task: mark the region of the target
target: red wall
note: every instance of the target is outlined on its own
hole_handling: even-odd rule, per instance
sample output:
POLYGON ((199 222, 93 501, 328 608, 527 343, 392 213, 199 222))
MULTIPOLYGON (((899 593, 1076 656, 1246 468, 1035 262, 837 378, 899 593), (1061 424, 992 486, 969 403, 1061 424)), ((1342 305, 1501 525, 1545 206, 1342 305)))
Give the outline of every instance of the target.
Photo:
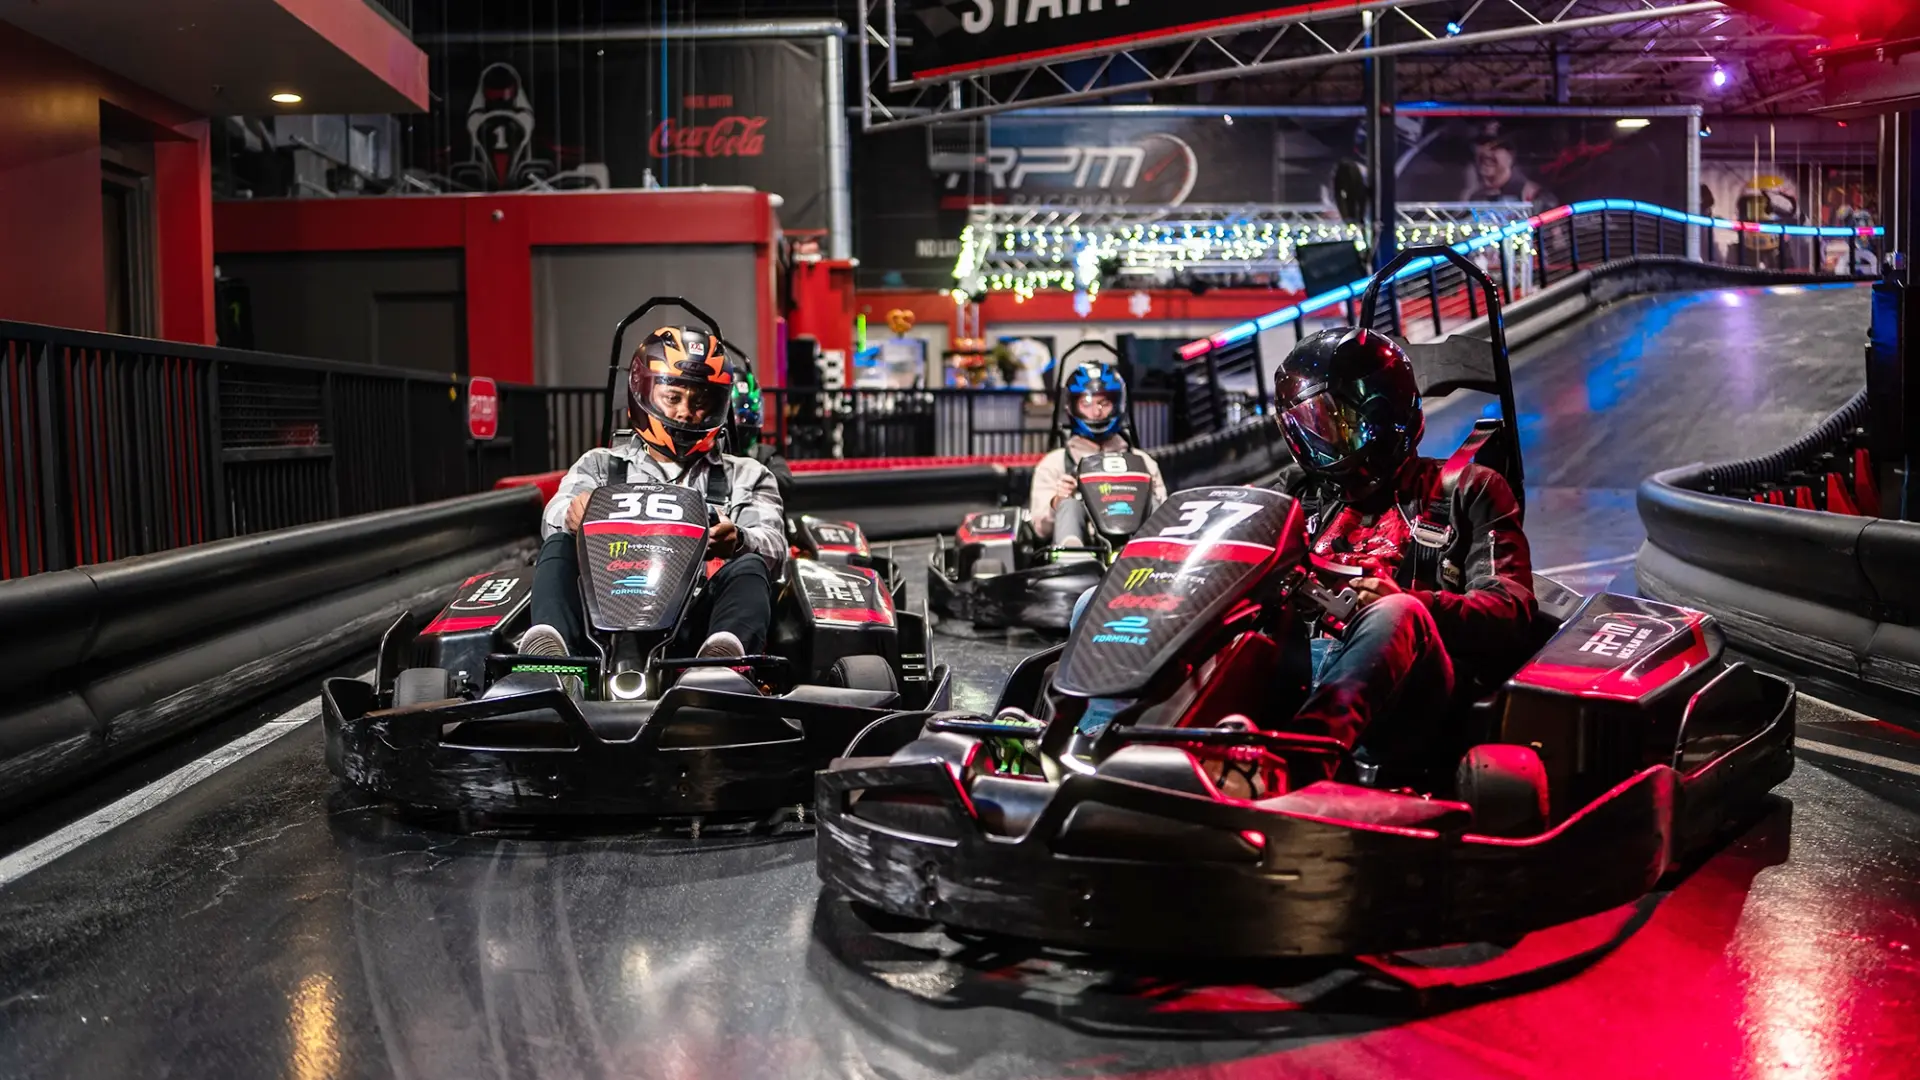
MULTIPOLYGON (((980 306, 980 324, 989 337, 997 328, 1020 323, 1087 323, 1120 324, 1101 327, 1125 332, 1149 328, 1157 321, 1217 323, 1217 330, 1271 312, 1305 298, 1298 291, 1257 289, 1217 289, 1197 296, 1188 290, 1147 290, 1152 306, 1144 318, 1134 316, 1128 307, 1133 290, 1121 288, 1102 291, 1095 298, 1089 315, 1084 318, 1072 310, 1073 295, 1063 290, 1046 290, 1023 302, 1010 293, 989 293, 980 306)), ((868 316, 869 325, 883 325, 887 311, 901 307, 914 312, 917 323, 946 322, 951 333, 958 335, 955 305, 949 293, 902 290, 860 290, 855 299, 855 310, 868 316)))
POLYGON ((606 244, 752 244, 757 247, 759 332, 754 355, 758 377, 767 382, 776 363, 773 246, 778 224, 769 195, 756 191, 668 191, 527 193, 237 201, 217 203, 213 213, 214 248, 221 253, 260 253, 453 249, 463 250, 469 374, 514 382, 532 382, 535 373, 531 250, 536 247, 606 244))
POLYGON ((5 23, 0 23, 0 238, 0 318, 95 330, 105 328, 105 264, 101 188, 101 104, 105 101, 145 121, 156 146, 154 183, 159 329, 161 337, 208 344, 213 343, 212 252, 210 241, 210 179, 206 122, 181 107, 5 23))

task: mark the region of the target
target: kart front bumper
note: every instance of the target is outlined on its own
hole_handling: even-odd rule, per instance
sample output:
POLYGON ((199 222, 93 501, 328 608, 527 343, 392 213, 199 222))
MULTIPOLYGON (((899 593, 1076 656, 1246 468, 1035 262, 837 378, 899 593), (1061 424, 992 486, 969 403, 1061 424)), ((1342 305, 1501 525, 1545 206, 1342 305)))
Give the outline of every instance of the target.
POLYGON ((816 800, 819 876, 850 899, 895 915, 1085 950, 1226 956, 1349 955, 1503 938, 1593 914, 1634 900, 1758 803, 1792 769, 1792 701, 1748 739, 1688 774, 1661 764, 1642 770, 1547 833, 1523 841, 1312 817, 1192 796, 1125 780, 1088 775, 1068 775, 1022 834, 997 836, 980 825, 985 809, 963 789, 951 762, 847 759, 820 774, 816 800), (935 827, 911 831, 860 817, 858 800, 873 791, 919 799, 935 827), (1085 846, 1075 834, 1092 812, 1104 814, 1106 830, 1138 828, 1129 857, 1062 854, 1085 846), (1201 832, 1216 842, 1193 843, 1201 832))
MULTIPOLYGON (((761 811, 810 803, 815 775, 873 721, 918 706, 903 701, 880 708, 836 702, 832 692, 768 696, 675 686, 655 702, 585 703, 588 708, 630 710, 621 731, 589 723, 582 704, 555 689, 470 701, 452 699, 409 708, 379 709, 373 686, 359 679, 335 678, 322 687, 327 765, 338 778, 396 802, 432 808, 504 815, 683 815, 761 811)), ((944 709, 950 697, 950 675, 938 667, 928 705, 944 709)))

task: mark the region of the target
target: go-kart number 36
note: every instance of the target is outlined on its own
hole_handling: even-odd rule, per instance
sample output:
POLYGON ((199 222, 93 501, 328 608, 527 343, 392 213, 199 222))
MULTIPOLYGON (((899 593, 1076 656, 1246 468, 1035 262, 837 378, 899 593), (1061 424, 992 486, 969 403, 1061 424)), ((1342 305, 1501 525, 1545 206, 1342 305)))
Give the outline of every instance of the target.
POLYGON ((671 494, 656 492, 651 494, 635 493, 615 493, 610 497, 619 507, 607 515, 608 520, 644 517, 655 520, 678 521, 685 519, 684 511, 671 494))
POLYGON ((1219 535, 1229 532, 1236 526, 1259 512, 1260 504, 1203 500, 1185 504, 1182 508, 1182 518, 1177 522, 1161 530, 1159 536, 1189 537, 1204 530, 1219 535))

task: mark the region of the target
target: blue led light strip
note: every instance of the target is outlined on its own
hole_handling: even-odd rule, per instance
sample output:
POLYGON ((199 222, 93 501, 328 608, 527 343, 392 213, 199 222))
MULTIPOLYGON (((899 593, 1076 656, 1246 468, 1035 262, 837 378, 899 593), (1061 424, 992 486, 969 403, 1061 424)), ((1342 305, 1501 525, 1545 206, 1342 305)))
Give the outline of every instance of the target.
MULTIPOLYGON (((1507 241, 1562 219, 1605 210, 1628 210, 1693 226, 1763 234, 1831 238, 1883 236, 1883 227, 1858 228, 1829 226, 1805 226, 1739 221, 1688 213, 1645 202, 1623 199, 1594 199, 1561 206, 1510 224, 1495 233, 1486 233, 1452 245, 1453 250, 1465 254, 1507 241)), ((1305 315, 1361 296, 1370 278, 1361 279, 1181 346, 1179 353, 1183 360, 1192 360, 1212 350, 1239 342, 1257 333, 1293 322, 1305 315)), ((1424 273, 1445 260, 1429 257, 1413 261, 1393 276, 1395 281, 1424 273)))

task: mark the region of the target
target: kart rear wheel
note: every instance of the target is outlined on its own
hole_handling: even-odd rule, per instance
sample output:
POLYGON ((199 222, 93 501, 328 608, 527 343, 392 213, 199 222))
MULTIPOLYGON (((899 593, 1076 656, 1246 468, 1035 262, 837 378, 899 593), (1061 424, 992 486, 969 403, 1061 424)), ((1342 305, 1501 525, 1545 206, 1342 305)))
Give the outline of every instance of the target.
POLYGON ((395 680, 393 694, 393 707, 398 708, 409 707, 450 698, 448 670, 441 668, 411 668, 400 671, 395 680))
POLYGON ((842 657, 834 663, 831 677, 835 685, 848 689, 896 692, 898 688, 893 670, 884 657, 868 655, 842 657))
POLYGON ((1485 744, 1471 748, 1459 764, 1456 779, 1457 797, 1471 808, 1473 830, 1485 835, 1512 838, 1535 836, 1546 830, 1548 815, 1548 781, 1540 759, 1531 747, 1513 744, 1485 744))

